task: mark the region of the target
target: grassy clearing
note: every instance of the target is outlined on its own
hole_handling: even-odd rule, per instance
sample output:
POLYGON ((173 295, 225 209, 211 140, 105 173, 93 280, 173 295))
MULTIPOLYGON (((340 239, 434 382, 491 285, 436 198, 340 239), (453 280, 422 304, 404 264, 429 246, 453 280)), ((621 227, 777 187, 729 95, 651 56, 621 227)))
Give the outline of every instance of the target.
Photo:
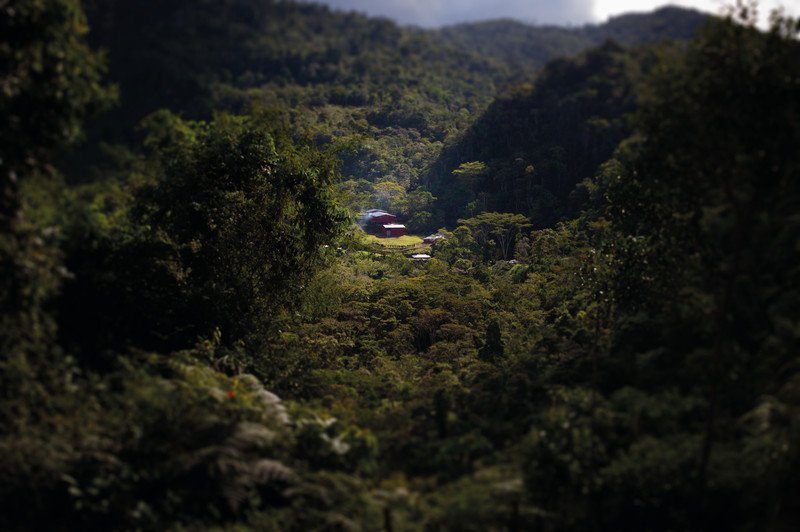
POLYGON ((389 249, 396 248, 404 248, 412 246, 418 246, 423 244, 423 240, 421 236, 409 235, 393 238, 381 238, 374 235, 366 234, 364 236, 366 243, 376 245, 389 249))

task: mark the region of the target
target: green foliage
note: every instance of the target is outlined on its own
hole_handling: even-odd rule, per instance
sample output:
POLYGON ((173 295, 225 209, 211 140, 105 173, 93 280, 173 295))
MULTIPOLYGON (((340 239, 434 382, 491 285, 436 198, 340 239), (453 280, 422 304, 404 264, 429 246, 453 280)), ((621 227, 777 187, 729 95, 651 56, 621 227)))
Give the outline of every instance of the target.
POLYGON ((78 2, 73 0, 53 0, 25 1, 13 0, 4 3, 0 31, 2 35, 0 42, 0 79, 3 89, 0 95, 0 114, 3 118, 4 126, 0 135, 0 170, 5 188, 12 173, 23 176, 33 169, 51 163, 54 151, 80 138, 82 120, 108 103, 113 93, 100 84, 105 70, 102 55, 90 49, 86 44, 87 22, 78 2))
POLYGON ((532 25, 510 20, 499 20, 462 24, 444 28, 440 31, 445 38, 461 47, 474 50, 486 56, 501 60, 517 72, 526 72, 540 69, 553 59, 578 55, 585 50, 611 40, 626 44, 660 43, 666 41, 687 41, 693 38, 697 29, 706 21, 707 15, 688 9, 673 7, 663 7, 650 13, 628 13, 613 17, 604 24, 570 28, 551 26, 532 25))
MULTIPOLYGON (((611 35, 629 44, 672 38, 687 39, 704 17, 688 10, 664 10, 629 21, 618 19, 607 25, 571 29, 529 26, 506 21, 429 31, 398 27, 389 21, 334 11, 320 5, 282 1, 228 0, 221 2, 177 0, 93 0, 86 2, 92 27, 93 44, 109 49, 110 77, 122 86, 124 104, 93 128, 121 140, 129 140, 129 129, 152 112, 164 107, 192 118, 209 118, 214 111, 225 110, 238 114, 244 109, 269 110, 318 143, 350 146, 342 155, 344 177, 377 183, 391 180, 406 188, 421 185, 433 191, 429 165, 448 172, 437 161, 443 142, 468 128, 495 96, 497 86, 532 79, 549 60, 579 53, 608 39, 611 35), (637 32, 638 24, 648 24, 653 31, 637 32)), ((431 210, 432 221, 415 220, 414 224, 430 229, 479 212, 461 212, 473 198, 465 200, 447 219, 431 210)), ((541 225, 548 225, 559 215, 546 213, 541 225)), ((479 210, 511 210, 505 204, 479 210)), ((374 207, 368 200, 354 210, 374 207)), ((76 181, 86 177, 70 175, 76 181)))
POLYGON ((450 44, 434 33, 401 28, 386 20, 370 19, 354 13, 343 13, 315 4, 276 1, 234 0, 219 2, 176 0, 95 0, 88 3, 94 44, 109 48, 110 76, 123 87, 125 104, 98 124, 98 128, 113 134, 116 139, 127 139, 131 127, 153 112, 164 107, 188 117, 206 119, 217 111, 265 110, 276 114, 318 143, 357 144, 356 148, 342 157, 344 176, 376 182, 392 180, 406 187, 417 180, 422 168, 435 157, 443 139, 454 128, 459 128, 492 97, 496 84, 509 78, 508 70, 502 65, 450 44))
POLYGON ((518 236, 522 234, 531 227, 529 220, 524 216, 518 214, 485 212, 472 218, 459 220, 459 226, 467 229, 473 238, 478 250, 482 255, 485 261, 496 257, 506 260, 512 258, 513 246, 518 236))
POLYGON ((320 264, 322 247, 337 235, 346 218, 333 202, 328 189, 336 178, 335 165, 320 154, 307 149, 282 146, 280 152, 264 127, 246 119, 220 116, 206 128, 197 124, 197 140, 184 147, 179 144, 156 148, 155 156, 163 172, 154 185, 137 192, 141 206, 137 218, 148 227, 149 237, 168 245, 170 251, 167 260, 175 260, 172 273, 185 292, 186 312, 193 308, 197 315, 188 322, 196 325, 199 335, 207 335, 218 326, 227 342, 264 332, 265 321, 296 299, 296 289, 320 264))
POLYGON ((496 319, 490 321, 487 327, 484 341, 482 346, 478 351, 479 358, 488 362, 495 362, 504 355, 504 345, 502 339, 500 325, 496 319))
MULTIPOLYGON (((240 341, 261 341, 281 312, 301 304, 302 287, 326 259, 325 246, 340 233, 346 218, 329 192, 337 175, 335 163, 323 153, 276 138, 268 126, 255 119, 220 115, 211 123, 185 122, 168 113, 159 113, 145 122, 151 132, 144 142, 150 153, 142 171, 151 176, 132 189, 130 215, 107 235, 94 225, 87 228, 91 240, 71 251, 68 261, 78 278, 66 287, 61 307, 67 309, 92 295, 97 320, 68 320, 62 336, 79 344, 90 335, 86 329, 104 323, 109 344, 121 341, 150 348, 173 349, 190 346, 199 338, 211 338, 218 330, 225 345, 231 346, 240 341), (104 263, 103 272, 96 271, 98 260, 104 263), (118 315, 130 316, 120 324, 118 315)), ((109 345, 82 345, 91 350, 109 345)))
POLYGON ((769 34, 753 29, 748 8, 740 6, 733 20, 712 22, 691 44, 641 51, 608 43, 581 56, 549 63, 533 86, 519 86, 482 113, 497 84, 528 74, 549 55, 583 47, 610 32, 625 43, 649 39, 648 33, 684 37, 699 16, 674 9, 611 20, 609 25, 563 30, 501 22, 424 32, 308 4, 235 0, 216 2, 101 0, 86 3, 97 28, 91 38, 110 47, 111 77, 122 84, 122 107, 91 127, 95 136, 129 143, 97 146, 106 159, 90 169, 84 153, 70 161, 68 179, 43 164, 75 137, 82 117, 105 99, 98 56, 85 46, 78 4, 52 0, 3 7, 7 32, 0 52, 31 64, 5 60, 3 110, 16 118, 3 156, 21 181, 6 180, 0 249, 3 273, 0 386, 0 529, 514 530, 611 529, 615 530, 794 529, 797 518, 800 394, 797 242, 799 23, 778 17, 769 34), (340 205, 355 211, 381 205, 421 232, 443 225, 429 261, 410 260, 415 248, 378 249, 351 226, 340 205), (40 52, 55 57, 54 70, 36 69, 40 52))
MULTIPOLYGON (((99 84, 103 71, 102 57, 85 44, 86 22, 78 2, 67 0, 49 0, 33 2, 6 2, 0 22, 0 112, 4 125, 0 134, 0 265, 3 280, 0 287, 3 338, 15 337, 18 331, 9 330, 16 327, 33 331, 45 327, 34 314, 59 283, 58 260, 52 249, 36 231, 45 228, 23 218, 18 183, 36 175, 53 174, 52 159, 56 150, 76 141, 80 135, 82 119, 108 102, 112 94, 99 84)), ((12 347, 4 344, 4 350, 12 347)))
POLYGON ((44 0, 35 2, 21 1, 4 2, 0 23, 0 118, 3 124, 0 139, 0 383, 3 401, 0 411, 0 423, 10 430, 47 411, 52 405, 47 396, 48 385, 63 389, 62 373, 72 371, 53 345, 55 325, 46 308, 68 272, 63 268, 57 247, 58 227, 45 225, 47 220, 27 216, 19 189, 35 178, 46 185, 55 172, 51 164, 56 151, 76 141, 80 135, 82 119, 109 102, 113 93, 99 84, 104 71, 101 56, 90 50, 85 41, 86 23, 78 2, 67 0, 44 0))
MULTIPOLYGON (((786 240, 797 241, 793 204, 798 196, 795 180, 788 176, 798 164, 794 143, 800 129, 797 114, 797 60, 796 23, 783 20, 766 35, 754 29, 748 10, 743 8, 734 19, 711 23, 682 56, 666 55, 652 74, 636 120, 636 134, 618 150, 617 162, 605 166, 603 185, 613 230, 618 234, 616 252, 619 263, 612 280, 620 310, 611 350, 612 356, 637 362, 635 386, 651 392, 665 386, 681 386, 684 402, 697 397, 702 403, 694 422, 683 422, 681 442, 646 433, 630 438, 629 449, 608 465, 615 489, 637 496, 632 506, 622 504, 605 518, 636 522, 640 528, 654 526, 636 507, 659 508, 660 527, 701 527, 709 511, 717 512, 717 524, 765 523, 766 514, 754 508, 773 508, 775 520, 790 520, 793 516, 774 509, 771 490, 751 490, 754 480, 736 470, 765 466, 759 458, 752 466, 743 465, 754 458, 742 422, 762 408, 764 394, 783 393, 794 379, 793 362, 785 347, 795 342, 793 334, 784 335, 774 320, 795 319, 784 297, 793 299, 797 270, 786 240)), ((784 474, 772 473, 769 480, 787 495, 796 475, 794 449, 790 445, 767 461, 787 467, 784 474)))
MULTIPOLYGON (((313 456, 328 454, 347 457, 360 440, 355 429, 309 434, 305 427, 316 425, 318 419, 288 413, 286 405, 251 375, 226 376, 207 366, 202 360, 214 355, 210 345, 200 350, 171 356, 142 355, 118 360, 115 371, 74 387, 69 401, 75 408, 40 425, 2 438, 3 499, 10 503, 0 520, 6 529, 46 527, 57 521, 67 528, 134 528, 161 529, 182 525, 192 527, 222 524, 250 515, 250 520, 277 521, 289 528, 302 527, 303 519, 318 523, 342 510, 331 500, 340 497, 320 469, 333 473, 342 466, 321 466, 313 456), (298 509, 290 515, 281 515, 286 507, 298 509)), ((353 487, 348 487, 348 497, 354 497, 353 487)))
POLYGON ((495 210, 525 214, 539 227, 551 227, 564 216, 576 216, 582 207, 580 194, 576 187, 583 179, 593 176, 598 166, 611 156, 615 147, 629 133, 623 116, 635 108, 635 87, 648 54, 624 49, 609 42, 576 58, 561 59, 548 64, 533 85, 516 86, 496 99, 464 134, 447 144, 436 162, 429 169, 426 177, 450 223, 463 214, 475 215, 464 210, 474 202, 478 212, 495 210))

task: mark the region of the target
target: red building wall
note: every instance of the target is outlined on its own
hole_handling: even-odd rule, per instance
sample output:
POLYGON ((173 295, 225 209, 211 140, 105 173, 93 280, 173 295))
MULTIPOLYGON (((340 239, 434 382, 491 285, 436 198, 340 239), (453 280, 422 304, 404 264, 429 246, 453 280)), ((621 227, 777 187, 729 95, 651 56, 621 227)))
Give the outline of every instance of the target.
POLYGON ((396 223, 396 216, 389 213, 371 217, 369 221, 370 223, 383 224, 396 223))
POLYGON ((385 236, 390 238, 403 236, 407 234, 407 230, 404 226, 403 228, 393 228, 389 229, 385 228, 383 230, 385 236))

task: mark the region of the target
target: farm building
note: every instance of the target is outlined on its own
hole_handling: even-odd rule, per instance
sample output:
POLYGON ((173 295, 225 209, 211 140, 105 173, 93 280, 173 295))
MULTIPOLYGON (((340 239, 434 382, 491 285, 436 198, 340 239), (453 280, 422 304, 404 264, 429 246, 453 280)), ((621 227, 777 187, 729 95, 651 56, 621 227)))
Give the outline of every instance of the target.
POLYGON ((397 216, 380 209, 371 209, 361 213, 359 220, 359 224, 365 231, 382 237, 394 238, 407 235, 407 229, 405 225, 397 223, 397 216))
POLYGON ((383 233, 386 237, 391 238, 403 236, 407 234, 407 229, 405 225, 399 224, 392 223, 388 224, 382 224, 383 233))
POLYGON ((403 236, 407 234, 406 226, 398 223, 395 215, 379 209, 372 209, 361 213, 359 220, 359 225, 366 231, 377 235, 383 237, 391 238, 403 236))
POLYGON ((378 209, 371 209, 361 214, 359 221, 360 226, 391 224, 395 224, 398 218, 394 215, 378 209))

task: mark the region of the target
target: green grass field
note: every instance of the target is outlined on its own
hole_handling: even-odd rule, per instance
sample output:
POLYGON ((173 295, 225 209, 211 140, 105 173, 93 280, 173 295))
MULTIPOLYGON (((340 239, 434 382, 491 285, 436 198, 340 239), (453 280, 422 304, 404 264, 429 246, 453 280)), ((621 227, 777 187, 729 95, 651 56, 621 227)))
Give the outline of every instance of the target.
POLYGON ((422 237, 411 235, 407 235, 395 238, 381 238, 374 235, 366 234, 364 236, 366 243, 377 245, 388 249, 397 248, 404 248, 412 246, 418 246, 423 244, 423 240, 422 237))

